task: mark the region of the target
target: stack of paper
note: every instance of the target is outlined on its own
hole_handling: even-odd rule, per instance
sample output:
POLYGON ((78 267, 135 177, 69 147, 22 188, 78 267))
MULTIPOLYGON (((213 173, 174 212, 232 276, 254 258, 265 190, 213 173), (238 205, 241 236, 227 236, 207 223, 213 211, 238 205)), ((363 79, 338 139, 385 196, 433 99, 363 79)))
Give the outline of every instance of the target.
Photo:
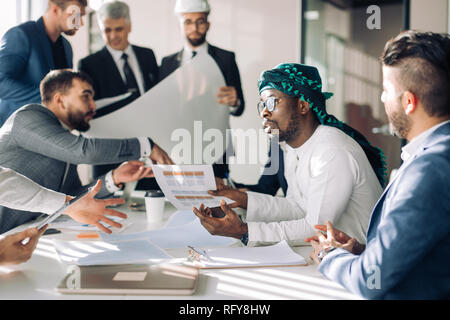
POLYGON ((189 263, 201 268, 209 269, 220 268, 256 267, 296 266, 305 265, 307 264, 304 258, 294 252, 289 246, 285 240, 275 245, 263 247, 229 247, 207 250, 208 258, 201 256, 201 260, 198 262, 189 263))

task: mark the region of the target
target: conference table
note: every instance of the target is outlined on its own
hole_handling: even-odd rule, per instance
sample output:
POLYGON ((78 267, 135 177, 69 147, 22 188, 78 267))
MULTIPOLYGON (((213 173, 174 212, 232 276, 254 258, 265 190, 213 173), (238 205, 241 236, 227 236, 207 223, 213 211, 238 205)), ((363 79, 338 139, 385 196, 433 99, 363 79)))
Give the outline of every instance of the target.
MULTIPOLYGON (((268 268, 201 269, 197 287, 194 295, 184 296, 102 295, 62 294, 54 290, 66 274, 69 266, 60 262, 52 243, 52 239, 71 240, 77 240, 75 232, 61 232, 63 233, 42 236, 39 241, 37 247, 30 260, 23 264, 11 266, 0 266, 0 300, 14 299, 39 300, 74 300, 78 299, 111 300, 138 300, 142 299, 167 300, 261 300, 324 299, 355 300, 360 298, 339 285, 327 279, 318 270, 311 260, 307 266, 272 267, 268 268)), ((143 195, 138 192, 134 192, 131 199, 124 205, 115 209, 128 214, 127 222, 128 226, 122 233, 130 233, 165 228, 167 221, 177 211, 169 202, 165 202, 164 220, 159 223, 147 223, 145 211, 134 211, 130 209, 129 203, 143 203, 143 195)), ((187 256, 187 248, 166 249, 168 254, 176 258, 182 258, 187 256)), ((309 261, 310 245, 291 248, 309 261)), ((24 225, 7 232, 9 234, 25 229, 28 225, 24 225)))

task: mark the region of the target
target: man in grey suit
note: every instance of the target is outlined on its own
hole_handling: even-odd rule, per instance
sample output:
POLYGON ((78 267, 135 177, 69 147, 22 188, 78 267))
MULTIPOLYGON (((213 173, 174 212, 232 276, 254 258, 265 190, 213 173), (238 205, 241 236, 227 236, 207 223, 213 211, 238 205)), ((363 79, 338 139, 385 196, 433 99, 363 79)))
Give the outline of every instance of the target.
MULTIPOLYGON (((77 171, 76 164, 98 164, 119 163, 127 161, 101 178, 103 180, 102 187, 97 197, 101 198, 107 196, 120 189, 123 183, 134 181, 151 175, 151 168, 145 168, 143 162, 135 160, 150 158, 151 161, 163 164, 173 164, 165 151, 147 137, 128 139, 88 139, 80 135, 71 134, 71 130, 85 131, 89 130, 89 122, 95 114, 94 92, 90 78, 85 74, 68 70, 57 70, 49 73, 42 81, 40 88, 43 105, 33 104, 22 107, 11 115, 0 130, 0 166, 12 169, 46 188, 75 196, 83 190, 77 171)), ((36 218, 36 214, 0 207, 0 233, 36 218)))

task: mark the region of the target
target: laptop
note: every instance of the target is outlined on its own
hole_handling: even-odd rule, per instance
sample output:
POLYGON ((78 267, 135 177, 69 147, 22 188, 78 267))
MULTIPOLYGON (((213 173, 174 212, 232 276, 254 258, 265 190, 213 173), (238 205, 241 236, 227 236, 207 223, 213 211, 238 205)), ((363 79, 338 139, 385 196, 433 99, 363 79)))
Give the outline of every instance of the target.
POLYGON ((195 291, 197 285, 199 272, 196 268, 172 264, 160 264, 156 265, 125 265, 91 266, 70 266, 67 274, 55 290, 64 294, 91 294, 114 295, 192 295, 195 291))

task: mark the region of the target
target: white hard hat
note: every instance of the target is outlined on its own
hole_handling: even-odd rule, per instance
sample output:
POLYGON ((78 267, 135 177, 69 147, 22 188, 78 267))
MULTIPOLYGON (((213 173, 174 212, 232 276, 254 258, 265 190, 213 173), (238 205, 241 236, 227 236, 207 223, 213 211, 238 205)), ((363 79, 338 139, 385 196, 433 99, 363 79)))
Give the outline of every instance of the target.
POLYGON ((175 13, 179 14, 180 13, 204 12, 209 13, 210 11, 210 7, 207 0, 177 0, 176 2, 175 9, 175 13))

